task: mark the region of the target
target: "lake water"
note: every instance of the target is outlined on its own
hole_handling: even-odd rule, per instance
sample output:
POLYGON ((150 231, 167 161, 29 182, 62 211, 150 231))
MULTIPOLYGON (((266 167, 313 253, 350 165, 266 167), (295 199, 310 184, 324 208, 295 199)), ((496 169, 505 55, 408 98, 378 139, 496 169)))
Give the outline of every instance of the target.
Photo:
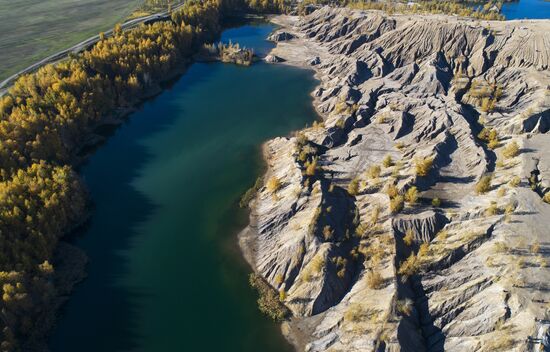
MULTIPOLYGON (((52 351, 105 352, 109 351, 280 352, 292 350, 279 332, 279 326, 266 318, 257 310, 255 293, 249 287, 247 277, 250 269, 244 262, 237 246, 237 234, 247 223, 247 212, 238 208, 238 199, 263 171, 260 144, 273 136, 286 135, 316 119, 309 94, 316 85, 311 72, 284 66, 259 63, 247 68, 217 63, 192 65, 186 74, 159 96, 143 104, 83 166, 81 172, 91 192, 95 207, 90 223, 74 242, 89 255, 88 278, 77 286, 64 309, 50 342, 52 351)), ((223 38, 255 49, 255 53, 265 53, 272 45, 263 39, 274 29, 269 24, 254 24, 224 31, 223 38)))
POLYGON ((550 1, 542 0, 520 0, 513 2, 508 2, 503 4, 502 12, 508 20, 521 19, 550 19, 550 1))

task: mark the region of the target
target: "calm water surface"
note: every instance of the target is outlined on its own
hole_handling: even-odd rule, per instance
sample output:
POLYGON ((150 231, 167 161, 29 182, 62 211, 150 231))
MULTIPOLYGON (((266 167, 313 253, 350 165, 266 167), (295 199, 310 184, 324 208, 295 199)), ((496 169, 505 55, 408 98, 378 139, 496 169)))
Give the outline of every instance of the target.
MULTIPOLYGON (((256 308, 255 295, 248 286, 247 275, 250 270, 242 260, 236 244, 236 234, 247 222, 247 213, 237 208, 238 198, 262 172, 259 145, 270 137, 285 135, 316 119, 309 95, 315 84, 311 72, 280 66, 259 63, 249 68, 216 64, 194 64, 183 77, 169 89, 134 113, 90 159, 81 171, 91 191, 96 208, 90 224, 74 242, 89 254, 88 278, 80 284, 66 306, 51 341, 52 351, 88 352, 109 351, 167 351, 282 352, 291 350, 280 334, 278 326, 262 316, 256 308)), ((264 54, 272 45, 263 40, 274 27, 261 23, 224 31, 223 40, 233 40, 264 54)))
POLYGON ((503 5, 502 12, 508 20, 521 19, 550 19, 550 1, 542 0, 519 0, 519 1, 504 3, 503 5))

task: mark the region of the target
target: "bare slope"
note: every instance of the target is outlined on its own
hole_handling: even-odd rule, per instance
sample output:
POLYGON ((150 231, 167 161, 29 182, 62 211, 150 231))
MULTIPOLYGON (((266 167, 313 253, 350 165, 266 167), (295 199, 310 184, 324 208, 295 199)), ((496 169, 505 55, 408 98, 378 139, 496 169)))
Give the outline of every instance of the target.
POLYGON ((443 16, 385 16, 379 13, 324 8, 302 19, 281 16, 277 21, 296 37, 279 43, 273 54, 294 65, 312 65, 321 83, 314 93, 315 104, 325 121, 292 138, 278 138, 265 144, 265 153, 269 168, 266 180, 278 179, 281 187, 262 187, 252 205, 251 228, 241 238, 251 264, 274 288, 285 291, 284 301, 295 317, 283 329, 302 351, 358 351, 381 350, 404 351, 527 350, 547 343, 549 323, 545 318, 550 300, 548 257, 550 250, 550 207, 541 198, 550 185, 549 147, 550 111, 550 21, 478 22, 443 16), (486 189, 477 186, 483 176, 493 175, 486 189), (413 201, 399 211, 401 196, 413 201), (414 186, 421 197, 415 201, 414 186))

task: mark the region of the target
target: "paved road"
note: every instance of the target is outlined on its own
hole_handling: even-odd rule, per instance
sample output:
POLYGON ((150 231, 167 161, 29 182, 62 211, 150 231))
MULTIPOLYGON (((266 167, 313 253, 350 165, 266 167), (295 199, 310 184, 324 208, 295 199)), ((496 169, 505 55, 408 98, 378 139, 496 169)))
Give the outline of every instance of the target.
MULTIPOLYGON (((22 75, 36 71, 39 68, 44 65, 58 61, 66 57, 72 53, 76 54, 89 48, 99 41, 99 34, 98 34, 70 47, 47 57, 16 73, 0 83, 0 96, 2 96, 18 77, 22 75)), ((163 20, 170 18, 170 13, 167 11, 135 19, 129 20, 121 25, 124 30, 130 29, 136 27, 142 23, 150 23, 163 20)), ((104 32, 105 37, 112 36, 113 29, 104 32)), ((172 12, 183 6, 183 3, 173 7, 172 12)))

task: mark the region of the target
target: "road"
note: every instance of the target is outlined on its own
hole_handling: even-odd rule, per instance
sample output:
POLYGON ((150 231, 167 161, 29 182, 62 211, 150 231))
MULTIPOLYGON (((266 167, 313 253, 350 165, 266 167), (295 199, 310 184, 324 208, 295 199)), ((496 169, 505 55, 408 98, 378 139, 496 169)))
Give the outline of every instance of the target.
MULTIPOLYGON (((74 54, 79 53, 89 48, 99 41, 99 34, 97 34, 68 48, 58 52, 43 59, 12 75, 0 83, 0 96, 4 95, 8 88, 22 75, 33 72, 37 70, 44 65, 58 61, 65 58, 70 54, 74 54)), ((121 25, 123 30, 127 30, 138 26, 143 23, 152 23, 170 18, 171 12, 166 11, 126 21, 121 25)), ((105 37, 111 36, 113 32, 113 28, 104 32, 105 37)), ((176 10, 183 6, 184 2, 173 7, 172 11, 176 10)))

